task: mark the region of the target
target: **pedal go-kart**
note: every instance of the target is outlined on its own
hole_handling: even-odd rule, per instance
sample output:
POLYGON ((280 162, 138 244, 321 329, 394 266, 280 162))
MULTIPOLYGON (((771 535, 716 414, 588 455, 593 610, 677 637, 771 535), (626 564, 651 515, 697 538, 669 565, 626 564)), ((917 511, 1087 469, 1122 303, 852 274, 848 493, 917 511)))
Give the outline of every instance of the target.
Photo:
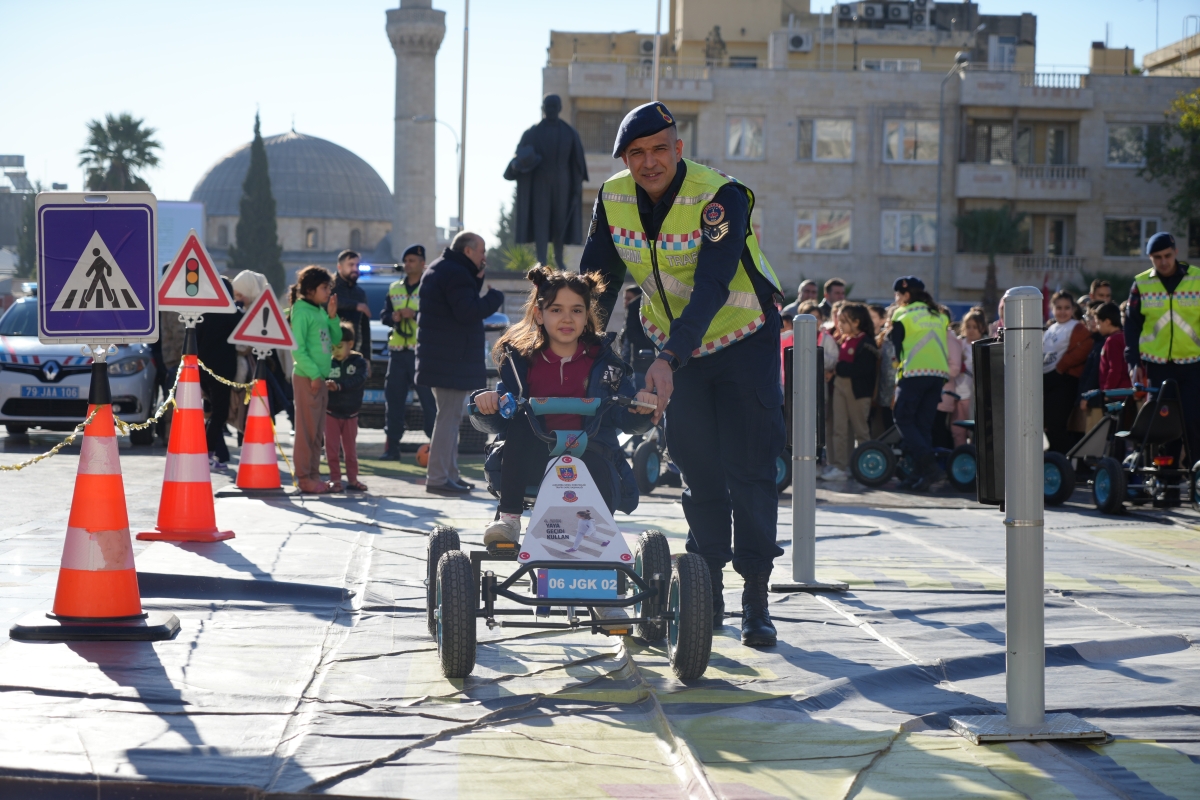
MULTIPOLYGON (((1072 458, 1079 458, 1093 467, 1094 473, 1091 482, 1093 501, 1097 509, 1106 514, 1120 514, 1126 502, 1136 506, 1151 503, 1156 507, 1180 506, 1185 491, 1189 494, 1192 506, 1200 511, 1200 461, 1189 469, 1166 451, 1183 438, 1186 430, 1178 384, 1168 379, 1158 389, 1137 385, 1132 388, 1103 391, 1106 415, 1092 427, 1067 455, 1072 458), (1138 409, 1137 395, 1143 393, 1149 397, 1147 401, 1138 409), (1127 454, 1128 445, 1134 450, 1127 454)), ((1088 398, 1097 395, 1098 390, 1083 395, 1088 398)))
POLYGON ((696 679, 707 669, 712 643, 712 598, 708 567, 699 555, 687 553, 673 560, 665 537, 656 530, 643 531, 632 554, 580 456, 585 452, 589 434, 594 436, 605 413, 617 405, 631 406, 630 398, 536 398, 518 401, 508 394, 501 400, 501 411, 516 425, 525 417, 537 437, 548 443, 550 459, 540 487, 529 487, 534 512, 520 544, 498 543, 483 551, 464 552, 456 529, 436 526, 427 543, 427 618, 429 633, 436 638, 442 673, 449 678, 464 678, 472 672, 476 658, 476 623, 481 618, 488 627, 572 630, 588 628, 596 635, 633 635, 650 644, 665 640, 673 672, 682 680, 696 679), (575 414, 591 418, 585 430, 546 432, 538 418, 546 414, 575 414), (516 567, 506 578, 483 566, 492 561, 512 562, 516 567), (605 616, 606 609, 633 608, 632 617, 605 616))
MULTIPOLYGON (((656 427, 651 429, 632 452, 632 466, 640 494, 649 495, 659 486, 683 486, 682 473, 670 458, 666 442, 664 417, 656 427)), ((776 459, 776 475, 777 491, 781 493, 791 484, 791 448, 789 445, 776 459)))

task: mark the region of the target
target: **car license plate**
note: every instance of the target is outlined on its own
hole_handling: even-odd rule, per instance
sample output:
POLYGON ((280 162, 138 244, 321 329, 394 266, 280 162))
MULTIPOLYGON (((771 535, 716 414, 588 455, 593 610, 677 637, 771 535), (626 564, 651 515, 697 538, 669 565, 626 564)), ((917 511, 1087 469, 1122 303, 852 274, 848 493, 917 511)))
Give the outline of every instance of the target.
POLYGON ((363 401, 364 404, 374 404, 383 405, 385 402, 385 394, 384 390, 364 390, 363 401))
POLYGON ((597 570, 557 570, 539 569, 538 574, 538 598, 550 598, 611 599, 617 597, 617 572, 597 570))
POLYGON ((79 399, 79 387, 75 386, 21 386, 21 397, 25 398, 48 399, 79 399))

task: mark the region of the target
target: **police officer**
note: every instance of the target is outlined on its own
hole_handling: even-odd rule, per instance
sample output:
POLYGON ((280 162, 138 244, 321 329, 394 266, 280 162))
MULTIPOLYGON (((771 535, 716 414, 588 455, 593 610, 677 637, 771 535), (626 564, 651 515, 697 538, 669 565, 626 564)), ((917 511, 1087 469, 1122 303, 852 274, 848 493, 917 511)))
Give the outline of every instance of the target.
POLYGON ((903 447, 915 467, 900 484, 902 488, 925 492, 941 479, 933 447, 932 434, 943 386, 949 378, 947 341, 949 320, 926 290, 923 281, 913 275, 897 279, 893 285, 894 297, 897 308, 892 317, 890 337, 900 364, 897 370, 897 393, 893 413, 895 423, 903 438, 903 447))
MULTIPOLYGON (((409 388, 414 386, 415 370, 415 352, 420 280, 425 268, 425 248, 417 243, 405 249, 402 259, 405 278, 390 284, 381 322, 392 329, 388 342, 389 362, 385 385, 385 420, 386 442, 382 460, 400 460, 399 443, 404 433, 406 404, 409 388)), ((436 406, 431 388, 424 386, 415 386, 423 411, 423 425, 426 435, 431 437, 436 413, 436 406)))
MULTIPOLYGON (((1159 232, 1148 240, 1146 251, 1154 267, 1137 275, 1128 302, 1125 326, 1125 358, 1136 382, 1145 375, 1152 386, 1159 386, 1164 380, 1171 379, 1177 383, 1184 408, 1188 461, 1195 462, 1200 456, 1195 448, 1200 447, 1200 269, 1178 260, 1175 240, 1169 232, 1159 232)), ((1173 456, 1179 458, 1179 446, 1175 444, 1173 456)), ((1167 500, 1178 499, 1177 488, 1167 500)))
POLYGON ((783 553, 776 543, 777 503, 774 462, 784 445, 779 359, 780 318, 775 304, 781 285, 762 253, 749 221, 754 194, 735 180, 682 157, 684 142, 678 138, 674 117, 663 103, 654 102, 637 107, 623 119, 612 154, 629 168, 607 179, 597 199, 580 269, 605 274, 608 288, 601 306, 610 316, 627 271, 642 288, 641 325, 659 353, 645 374, 646 389, 658 393, 659 414, 668 408, 667 442, 689 488, 681 501, 689 527, 687 548, 707 561, 713 586, 714 629, 724 624, 722 569, 729 560, 744 579, 742 641, 751 646, 774 646, 777 637, 768 612, 768 584, 774 558, 783 553))

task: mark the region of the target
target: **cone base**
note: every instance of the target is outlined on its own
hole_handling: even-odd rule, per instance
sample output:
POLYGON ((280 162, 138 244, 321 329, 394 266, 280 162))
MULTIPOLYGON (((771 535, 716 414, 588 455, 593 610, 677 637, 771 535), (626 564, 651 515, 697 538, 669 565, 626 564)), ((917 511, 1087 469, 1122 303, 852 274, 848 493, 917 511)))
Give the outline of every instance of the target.
POLYGON ((215 497, 220 498, 240 497, 255 498, 283 497, 298 494, 298 489, 292 486, 270 489, 241 488, 235 485, 230 485, 215 491, 215 497))
POLYGON ((202 543, 210 543, 234 538, 236 534, 232 531, 224 531, 196 532, 156 530, 138 533, 135 538, 141 541, 164 541, 202 543))
POLYGON ((35 614, 22 619, 10 628, 10 638, 19 641, 48 641, 55 642, 78 641, 158 641, 172 638, 180 629, 179 619, 174 614, 152 611, 142 617, 106 620, 100 619, 79 619, 55 617, 49 614, 35 614))

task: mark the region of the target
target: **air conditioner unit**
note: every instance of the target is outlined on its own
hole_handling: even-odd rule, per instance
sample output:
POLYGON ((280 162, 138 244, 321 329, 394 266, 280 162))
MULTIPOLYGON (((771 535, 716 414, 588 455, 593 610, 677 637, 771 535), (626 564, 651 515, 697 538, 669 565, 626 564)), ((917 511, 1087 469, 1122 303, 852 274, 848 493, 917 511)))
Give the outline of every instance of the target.
POLYGON ((788 33, 788 48, 789 52, 809 52, 812 50, 813 38, 811 32, 793 32, 788 33))
POLYGON ((837 6, 837 16, 839 20, 852 20, 855 15, 856 7, 851 4, 841 4, 837 6))
POLYGON ((641 40, 640 45, 640 53, 643 55, 653 56, 655 47, 653 38, 646 38, 641 40))
POLYGON ((860 2, 857 8, 858 18, 871 21, 881 21, 885 19, 885 7, 883 3, 877 3, 860 2))
POLYGON ((932 3, 928 0, 913 0, 914 11, 923 11, 928 10, 932 3))
POLYGON ((904 22, 908 22, 911 17, 912 9, 909 3, 904 2, 902 3, 890 3, 886 5, 885 9, 887 21, 893 23, 904 22))
POLYGON ((911 26, 916 29, 925 29, 930 27, 932 15, 932 10, 914 9, 912 13, 911 22, 911 26))

